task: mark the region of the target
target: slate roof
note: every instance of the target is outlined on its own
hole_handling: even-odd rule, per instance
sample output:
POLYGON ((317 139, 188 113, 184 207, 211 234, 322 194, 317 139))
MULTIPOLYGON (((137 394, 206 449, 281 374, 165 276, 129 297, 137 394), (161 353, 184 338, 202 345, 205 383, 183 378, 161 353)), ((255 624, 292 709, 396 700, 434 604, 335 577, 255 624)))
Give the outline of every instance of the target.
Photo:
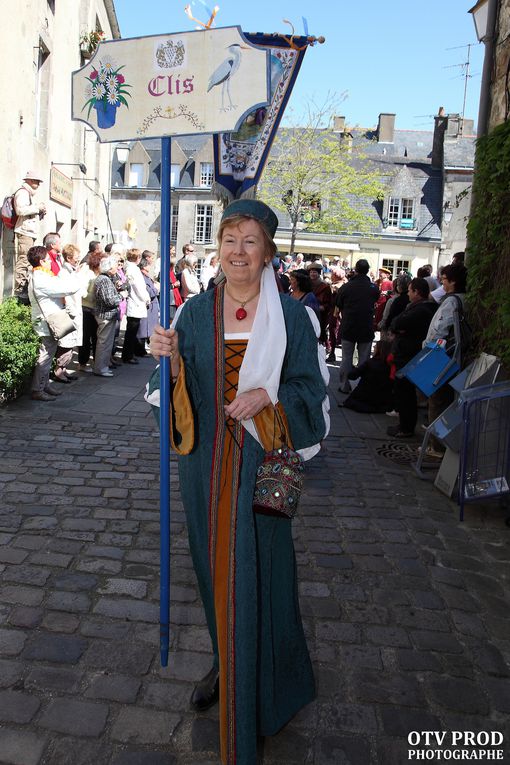
MULTIPOLYGON (((141 142, 149 155, 151 160, 147 189, 159 190, 161 181, 161 139, 146 139, 141 142)), ((209 140, 209 136, 199 135, 201 136, 186 136, 172 139, 172 144, 177 144, 182 150, 187 157, 193 156, 209 140)), ((124 177, 124 165, 119 162, 114 150, 112 161, 112 188, 126 188, 124 177)), ((130 148, 138 141, 129 141, 128 144, 130 148)))

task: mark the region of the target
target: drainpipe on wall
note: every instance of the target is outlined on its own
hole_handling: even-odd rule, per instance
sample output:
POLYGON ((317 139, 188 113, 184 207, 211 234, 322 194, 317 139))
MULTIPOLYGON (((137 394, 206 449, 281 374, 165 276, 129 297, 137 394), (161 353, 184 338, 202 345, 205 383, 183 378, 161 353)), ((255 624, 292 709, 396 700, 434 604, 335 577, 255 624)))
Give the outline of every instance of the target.
POLYGON ((487 32, 483 40, 485 47, 481 86, 480 100, 477 131, 477 137, 479 138, 488 132, 488 127, 491 98, 491 86, 492 74, 494 63, 494 56, 495 30, 498 7, 499 0, 488 0, 487 25, 487 32))
POLYGON ((114 6, 113 0, 104 0, 104 4, 110 26, 112 34, 112 39, 121 39, 121 34, 116 13, 114 6))

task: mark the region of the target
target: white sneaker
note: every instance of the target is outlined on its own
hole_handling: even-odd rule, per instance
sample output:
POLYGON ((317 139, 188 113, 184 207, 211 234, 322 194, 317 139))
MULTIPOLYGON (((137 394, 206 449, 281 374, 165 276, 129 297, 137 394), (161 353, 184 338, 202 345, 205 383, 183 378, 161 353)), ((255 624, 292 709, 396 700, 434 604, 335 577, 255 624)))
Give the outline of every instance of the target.
POLYGON ((393 411, 386 412, 386 415, 392 417, 397 417, 400 415, 395 410, 391 410, 393 411))

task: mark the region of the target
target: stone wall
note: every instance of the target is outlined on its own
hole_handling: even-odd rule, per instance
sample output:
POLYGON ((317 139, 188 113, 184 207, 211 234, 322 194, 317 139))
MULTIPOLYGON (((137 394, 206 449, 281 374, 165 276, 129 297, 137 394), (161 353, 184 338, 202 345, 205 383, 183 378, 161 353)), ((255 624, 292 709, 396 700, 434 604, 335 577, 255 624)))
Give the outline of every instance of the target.
POLYGON ((498 13, 495 47, 495 59, 492 72, 491 103, 489 122, 489 130, 495 127, 510 118, 510 0, 501 0, 498 13))
MULTIPOLYGON (((73 242, 85 250, 88 239, 108 239, 106 208, 109 190, 110 145, 99 145, 95 133, 82 123, 71 121, 71 73, 81 66, 80 36, 95 29, 97 22, 108 38, 112 38, 111 18, 106 9, 104 0, 59 0, 53 5, 46 0, 17 1, 5 15, 8 20, 0 29, 0 48, 2 52, 2 76, 0 80, 0 102, 4 106, 0 123, 0 143, 2 147, 2 161, 0 165, 0 199, 18 189, 27 170, 32 170, 40 174, 44 181, 35 198, 46 203, 48 213, 40 226, 39 235, 58 230, 65 242, 73 242), (87 169, 86 175, 77 167, 59 165, 59 170, 72 179, 72 208, 49 199, 49 182, 51 163, 83 163, 87 169)), ((0 265, 0 300, 10 293, 12 262, 4 235, 2 243, 3 256, 0 265)))

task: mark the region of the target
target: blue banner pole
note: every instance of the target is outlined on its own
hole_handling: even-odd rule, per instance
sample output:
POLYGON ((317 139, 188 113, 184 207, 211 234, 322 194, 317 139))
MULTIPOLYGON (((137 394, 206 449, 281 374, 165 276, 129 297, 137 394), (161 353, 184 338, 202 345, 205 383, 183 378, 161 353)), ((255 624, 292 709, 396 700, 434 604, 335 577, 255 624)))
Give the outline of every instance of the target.
MULTIPOLYGON (((160 651, 161 665, 165 668, 168 664, 169 642, 170 568, 170 446, 169 439, 170 417, 170 358, 161 356, 160 361, 160 651)), ((171 138, 166 137, 161 139, 161 162, 160 255, 161 259, 160 282, 160 324, 167 330, 170 325, 170 256, 171 214, 171 138)))

